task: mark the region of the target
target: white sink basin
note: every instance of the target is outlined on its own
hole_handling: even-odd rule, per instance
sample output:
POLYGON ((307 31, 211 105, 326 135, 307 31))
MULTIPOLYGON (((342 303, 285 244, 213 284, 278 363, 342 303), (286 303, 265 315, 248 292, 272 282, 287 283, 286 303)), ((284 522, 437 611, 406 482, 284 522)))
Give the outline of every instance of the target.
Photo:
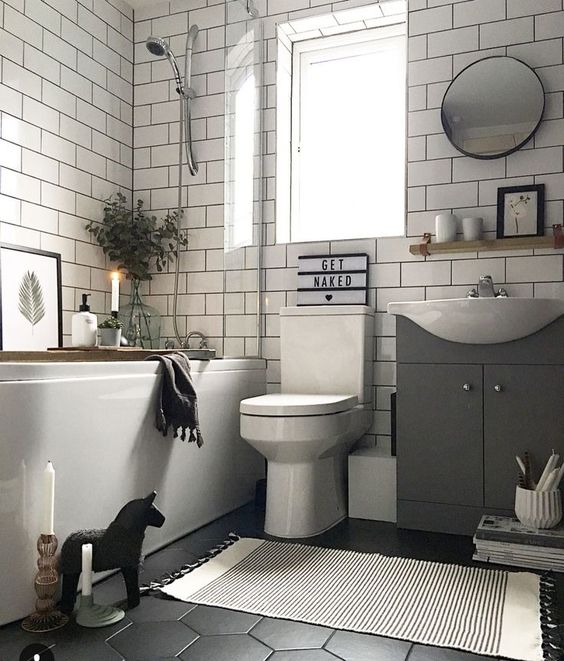
POLYGON ((541 298, 465 298, 407 302, 392 302, 388 304, 388 313, 405 316, 433 335, 453 342, 475 344, 491 344, 511 341, 533 334, 564 314, 564 300, 541 298))

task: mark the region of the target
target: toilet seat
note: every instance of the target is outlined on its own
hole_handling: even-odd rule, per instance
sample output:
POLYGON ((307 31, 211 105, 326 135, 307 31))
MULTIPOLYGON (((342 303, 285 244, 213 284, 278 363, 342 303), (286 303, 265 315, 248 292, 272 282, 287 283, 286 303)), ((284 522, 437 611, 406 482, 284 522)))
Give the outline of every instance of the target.
POLYGON ((352 409, 358 405, 358 398, 355 396, 339 394, 305 394, 280 393, 265 395, 243 400, 240 405, 240 412, 244 415, 274 417, 315 416, 335 414, 352 409))

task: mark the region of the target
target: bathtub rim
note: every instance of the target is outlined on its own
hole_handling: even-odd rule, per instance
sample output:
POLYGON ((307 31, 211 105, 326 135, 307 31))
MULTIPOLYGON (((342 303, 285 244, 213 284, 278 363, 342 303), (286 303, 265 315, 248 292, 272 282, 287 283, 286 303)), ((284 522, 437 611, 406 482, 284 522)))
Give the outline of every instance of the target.
MULTIPOLYGON (((111 376, 149 376, 158 374, 161 368, 160 362, 154 361, 127 361, 102 361, 72 362, 58 361, 26 362, 22 361, 0 362, 0 383, 23 381, 36 381, 66 378, 81 378, 111 376)), ((266 370, 266 363, 265 359, 250 358, 217 358, 209 361, 201 360, 190 360, 191 371, 195 374, 266 370)))

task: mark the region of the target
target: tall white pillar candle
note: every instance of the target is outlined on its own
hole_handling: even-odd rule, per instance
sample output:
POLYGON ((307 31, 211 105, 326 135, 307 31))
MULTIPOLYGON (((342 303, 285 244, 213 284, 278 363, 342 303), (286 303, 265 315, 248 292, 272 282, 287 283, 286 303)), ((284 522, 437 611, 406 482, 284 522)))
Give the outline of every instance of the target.
POLYGON ((119 312, 119 272, 112 272, 112 286, 111 309, 112 312, 119 312))
POLYGON ((82 544, 82 596, 90 596, 92 593, 92 544, 82 544))
POLYGON ((44 471, 44 515, 41 533, 45 535, 54 535, 54 507, 55 485, 55 471, 51 461, 48 461, 47 465, 44 471))

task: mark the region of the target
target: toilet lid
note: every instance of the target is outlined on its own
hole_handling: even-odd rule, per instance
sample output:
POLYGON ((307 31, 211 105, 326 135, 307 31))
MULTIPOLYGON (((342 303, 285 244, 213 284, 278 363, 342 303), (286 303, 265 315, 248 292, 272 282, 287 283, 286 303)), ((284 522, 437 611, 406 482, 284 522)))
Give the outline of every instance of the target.
POLYGON ((259 416, 274 416, 278 417, 291 416, 325 415, 344 411, 355 407, 358 403, 357 397, 349 395, 299 394, 281 393, 283 394, 270 394, 243 400, 240 405, 240 413, 259 416))

